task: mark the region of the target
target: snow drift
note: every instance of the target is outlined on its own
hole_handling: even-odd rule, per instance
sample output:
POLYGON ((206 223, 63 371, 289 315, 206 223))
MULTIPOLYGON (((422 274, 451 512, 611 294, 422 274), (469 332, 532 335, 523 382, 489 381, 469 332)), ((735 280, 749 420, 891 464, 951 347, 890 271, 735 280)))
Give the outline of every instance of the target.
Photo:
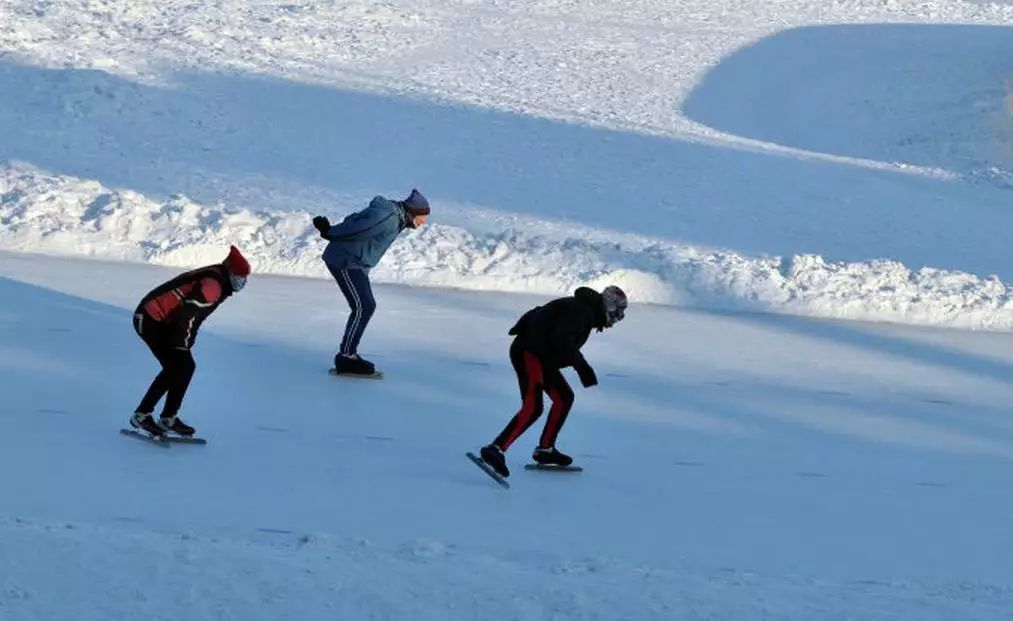
MULTIPOLYGON (((468 226, 434 224, 402 236, 374 272, 377 282, 560 295, 582 284, 619 283, 637 302, 787 313, 815 316, 1002 330, 1013 329, 1013 307, 1007 285, 997 278, 924 267, 915 271, 897 261, 833 262, 816 255, 754 257, 576 225, 490 218, 483 223, 473 215, 468 226)), ((200 203, 179 194, 159 203, 133 191, 110 189, 94 181, 54 175, 23 165, 0 168, 0 249, 91 257, 185 267, 220 261, 229 243, 241 245, 259 273, 315 277, 327 277, 319 257, 324 245, 309 222, 312 214, 302 211, 261 211, 200 203)))

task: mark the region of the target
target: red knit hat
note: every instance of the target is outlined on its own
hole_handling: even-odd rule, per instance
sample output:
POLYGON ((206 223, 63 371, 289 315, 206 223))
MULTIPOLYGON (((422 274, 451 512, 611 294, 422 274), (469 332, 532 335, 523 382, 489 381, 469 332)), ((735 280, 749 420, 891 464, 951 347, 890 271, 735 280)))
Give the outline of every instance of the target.
POLYGON ((231 245, 229 254, 223 263, 231 273, 236 276, 244 277, 248 276, 251 270, 250 265, 236 246, 231 245))

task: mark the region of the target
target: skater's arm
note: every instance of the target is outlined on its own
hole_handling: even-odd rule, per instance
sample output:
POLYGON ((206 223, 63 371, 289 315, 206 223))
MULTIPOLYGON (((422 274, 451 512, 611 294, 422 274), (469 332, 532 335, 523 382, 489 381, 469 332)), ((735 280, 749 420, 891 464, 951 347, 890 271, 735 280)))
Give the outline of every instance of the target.
POLYGON ((573 367, 576 371, 581 382, 584 387, 587 388, 597 385, 598 381, 595 371, 586 360, 581 353, 578 352, 578 359, 574 362, 573 367))
POLYGON ((374 200, 367 209, 347 216, 341 223, 331 226, 326 235, 330 241, 350 241, 369 238, 379 233, 388 225, 397 223, 398 214, 396 210, 388 207, 389 202, 374 200))
POLYGON ((571 366, 575 369, 584 387, 589 387, 597 384, 597 378, 593 369, 580 351, 581 335, 590 329, 591 318, 580 315, 573 317, 562 317, 558 319, 550 336, 550 343, 556 362, 560 368, 571 366))
POLYGON ((572 366, 577 373, 582 384, 585 388, 597 385, 598 381, 595 372, 582 353, 579 348, 576 334, 571 333, 567 335, 569 337, 568 344, 570 350, 569 357, 561 361, 560 367, 568 366, 572 366))

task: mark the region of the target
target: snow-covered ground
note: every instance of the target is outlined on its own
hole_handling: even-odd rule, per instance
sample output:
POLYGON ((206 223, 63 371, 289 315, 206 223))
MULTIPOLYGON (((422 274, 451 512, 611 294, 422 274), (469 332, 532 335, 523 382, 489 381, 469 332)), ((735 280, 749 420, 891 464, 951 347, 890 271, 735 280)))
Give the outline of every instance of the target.
POLYGON ((1013 613, 1011 520, 1013 267, 1008 238, 1013 225, 1013 3, 961 0, 482 0, 288 1, 10 0, 0 3, 0 396, 7 428, 0 442, 0 619, 841 619, 1009 619, 1013 613), (582 392, 561 442, 587 469, 577 476, 523 472, 529 438, 510 451, 514 488, 500 490, 462 456, 492 438, 517 407, 505 332, 522 310, 579 285, 622 284, 635 303, 627 321, 586 347, 603 384, 582 392), (211 444, 162 449, 116 435, 155 369, 129 324, 138 296, 180 268, 220 261, 233 242, 254 262, 250 286, 211 318, 198 346, 198 373, 184 412, 211 444), (338 219, 380 194, 400 198, 420 187, 435 207, 427 227, 402 237, 374 273, 380 305, 363 347, 389 375, 383 382, 346 383, 326 375, 346 306, 318 260, 323 244, 309 223, 316 213, 338 219))
POLYGON ((210 441, 209 446, 160 449, 116 434, 152 375, 154 363, 129 326, 136 294, 173 273, 165 268, 0 253, 0 385, 5 403, 0 486, 0 617, 7 619, 304 619, 361 618, 432 619, 1001 619, 1013 609, 1010 476, 1013 444, 1011 336, 638 306, 618 328, 593 337, 585 351, 603 379, 599 387, 582 391, 560 441, 587 469, 579 475, 528 473, 520 468, 534 439, 524 437, 509 454, 514 487, 502 491, 462 455, 489 440, 516 409, 516 383, 506 357, 510 320, 540 298, 511 294, 452 292, 389 286, 378 287, 380 310, 363 346, 388 373, 383 382, 339 380, 325 374, 343 316, 337 288, 323 280, 259 277, 211 318, 197 348, 198 370, 185 415, 210 441))
POLYGON ((262 273, 322 276, 308 217, 321 212, 334 217, 362 207, 377 192, 399 198, 418 185, 437 206, 432 228, 396 248, 376 275, 382 282, 560 294, 582 283, 620 282, 637 300, 654 303, 1009 330, 1013 315, 1006 284, 1013 276, 1007 245, 1013 125, 1008 99, 1013 41, 1008 31, 1013 5, 976 2, 614 2, 338 2, 335 3, 12 2, 0 11, 0 248, 187 265, 209 259, 222 240, 239 241, 262 273))

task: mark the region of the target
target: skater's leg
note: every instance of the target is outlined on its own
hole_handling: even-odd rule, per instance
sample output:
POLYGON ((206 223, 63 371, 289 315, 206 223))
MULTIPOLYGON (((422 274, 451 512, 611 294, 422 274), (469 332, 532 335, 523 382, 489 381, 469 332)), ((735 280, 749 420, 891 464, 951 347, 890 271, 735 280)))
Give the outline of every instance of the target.
POLYGON ((352 269, 338 270, 328 267, 349 304, 351 312, 346 324, 345 332, 340 346, 339 353, 345 356, 356 356, 358 346, 367 325, 375 310, 375 301, 367 274, 364 270, 352 269))
POLYGON ((166 355, 166 365, 165 372, 168 377, 168 389, 165 404, 161 416, 164 419, 176 416, 181 406, 184 397, 195 370, 195 362, 190 351, 182 349, 176 349, 166 355))
POLYGON ((339 355, 351 355, 346 353, 346 346, 356 322, 357 317, 360 312, 360 306, 358 302, 358 298, 353 289, 349 284, 350 281, 347 274, 347 270, 333 268, 328 264, 328 268, 337 283, 349 306, 351 312, 347 321, 344 335, 339 347, 339 355))
POLYGON ((522 404, 520 409, 495 440, 493 444, 502 451, 506 451, 513 442, 536 421, 543 411, 542 389, 543 373, 542 364, 534 354, 519 347, 515 343, 511 348, 511 360, 517 374, 522 396, 522 404))
POLYGON ((556 439, 566 419, 574 401, 574 393, 563 375, 557 369, 546 371, 544 387, 552 402, 547 420, 540 439, 539 448, 551 448, 555 446, 556 439))
POLYGON ((134 412, 139 413, 149 414, 153 412, 157 404, 169 389, 168 373, 163 369, 155 377, 141 401, 136 408, 134 412))
POLYGON ((134 315, 134 329, 151 351, 162 367, 134 412, 148 414, 153 412, 157 404, 169 389, 169 377, 165 369, 166 365, 164 358, 167 348, 161 342, 164 330, 159 329, 159 325, 144 314, 140 313, 134 315))
POLYGON ((357 354, 360 341, 370 320, 376 310, 376 304, 367 272, 363 270, 347 270, 348 277, 358 301, 359 308, 354 328, 349 335, 346 335, 346 347, 353 355, 357 354))

